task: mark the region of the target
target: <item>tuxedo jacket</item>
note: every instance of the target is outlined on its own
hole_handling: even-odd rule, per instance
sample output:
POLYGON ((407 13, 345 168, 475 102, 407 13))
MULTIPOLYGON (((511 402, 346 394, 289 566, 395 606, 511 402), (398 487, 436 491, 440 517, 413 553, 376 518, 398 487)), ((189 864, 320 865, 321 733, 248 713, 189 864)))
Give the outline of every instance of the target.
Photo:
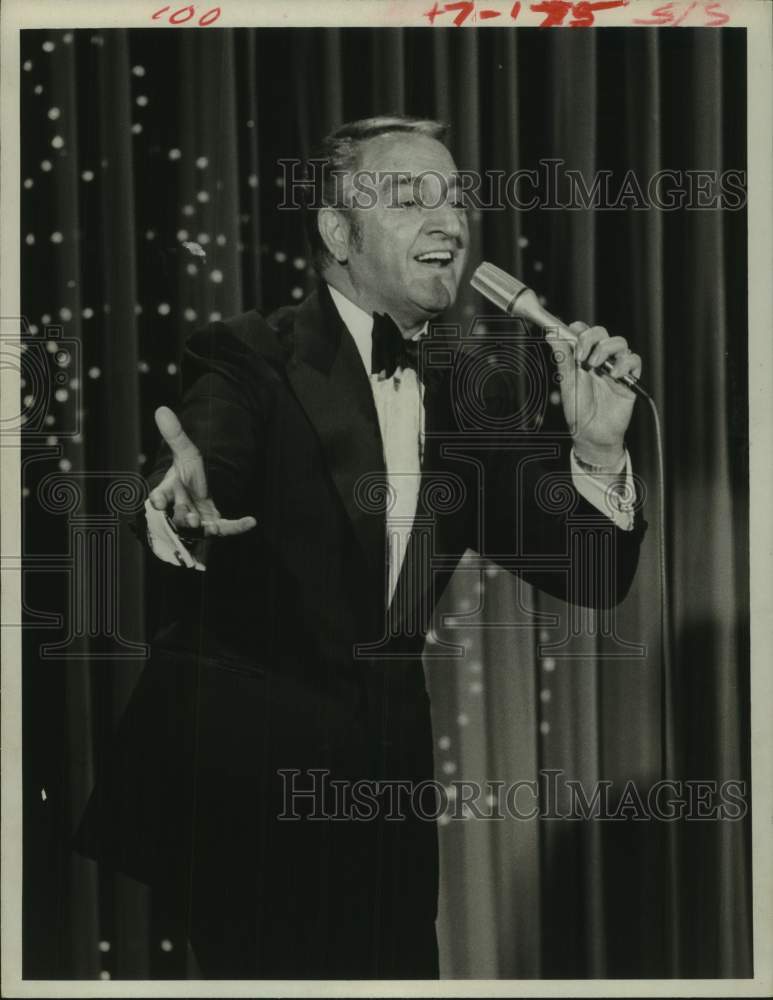
MULTIPOLYGON (((264 319, 255 310, 192 335, 183 356, 181 423, 204 457, 210 494, 224 516, 255 515, 258 527, 246 534, 207 542, 206 573, 187 571, 149 560, 167 600, 150 661, 134 693, 77 835, 75 849, 166 891, 178 904, 185 929, 213 975, 224 977, 420 977, 436 975, 437 838, 431 808, 406 808, 395 818, 353 819, 338 793, 363 783, 417 783, 433 778, 430 708, 420 656, 433 611, 463 553, 471 549, 554 596, 598 608, 611 607, 626 595, 634 574, 645 523, 637 512, 633 531, 622 531, 574 490, 566 455, 554 441, 523 429, 518 420, 520 402, 504 366, 487 363, 476 346, 430 332, 423 349, 425 426, 421 487, 414 526, 393 600, 387 601, 386 475, 379 427, 368 374, 324 284, 303 302, 264 319)), ((172 460, 163 447, 150 486, 158 481, 172 460)))

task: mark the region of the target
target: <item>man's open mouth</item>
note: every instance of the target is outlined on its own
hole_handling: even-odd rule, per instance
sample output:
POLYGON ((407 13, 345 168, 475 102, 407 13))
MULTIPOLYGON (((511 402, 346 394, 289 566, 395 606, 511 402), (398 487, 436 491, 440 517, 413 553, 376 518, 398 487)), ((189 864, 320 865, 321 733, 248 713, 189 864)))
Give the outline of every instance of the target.
POLYGON ((449 265, 453 260, 453 254, 449 251, 433 251, 420 254, 414 258, 417 262, 438 268, 443 268, 449 265))

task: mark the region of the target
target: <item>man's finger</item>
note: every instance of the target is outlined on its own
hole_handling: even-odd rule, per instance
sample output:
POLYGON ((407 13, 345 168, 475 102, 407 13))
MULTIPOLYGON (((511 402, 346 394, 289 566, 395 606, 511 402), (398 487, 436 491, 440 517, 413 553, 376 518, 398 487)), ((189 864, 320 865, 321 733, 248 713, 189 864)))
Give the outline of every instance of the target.
POLYGON ((185 519, 186 527, 193 529, 198 529, 201 524, 201 518, 199 513, 195 508, 186 514, 185 519))
POLYGON ((172 410, 162 405, 155 412, 155 421, 160 433, 169 446, 176 459, 182 462, 190 462, 201 454, 184 431, 179 420, 172 410))
POLYGON ((157 510, 164 511, 174 500, 174 487, 177 480, 177 474, 174 467, 170 467, 162 480, 150 493, 148 497, 152 506, 157 510))
POLYGON ((580 364, 584 363, 598 343, 608 339, 608 334, 605 328, 598 326, 588 327, 579 334, 577 343, 576 354, 576 361, 580 364))
POLYGON ((215 536, 223 537, 242 534, 252 529, 256 526, 257 522, 255 518, 251 516, 247 516, 237 519, 228 519, 222 518, 212 521, 202 521, 202 527, 206 537, 215 536))
POLYGON ((154 414, 158 428, 173 453, 174 464, 191 497, 196 500, 204 499, 209 495, 203 459, 199 450, 184 431, 177 416, 167 407, 159 407, 154 414))
POLYGON ((628 349, 627 341, 621 337, 608 337, 597 342, 587 358, 587 365, 592 368, 596 368, 601 366, 605 360, 615 355, 623 355, 628 349))
POLYGON ((176 528, 181 529, 185 528, 188 524, 188 518, 195 510, 195 506, 193 501, 183 483, 178 478, 174 480, 173 495, 173 522, 176 528))
POLYGON ((628 374, 632 375, 637 378, 641 375, 642 361, 640 356, 632 352, 628 352, 617 356, 610 374, 611 377, 618 379, 622 376, 628 374))

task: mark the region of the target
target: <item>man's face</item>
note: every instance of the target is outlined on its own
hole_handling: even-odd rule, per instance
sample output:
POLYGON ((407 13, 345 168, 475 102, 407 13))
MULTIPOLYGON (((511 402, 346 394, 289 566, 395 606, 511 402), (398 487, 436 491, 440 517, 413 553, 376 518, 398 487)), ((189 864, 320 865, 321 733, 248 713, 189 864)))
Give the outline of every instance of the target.
POLYGON ((401 133, 376 137, 366 142, 361 151, 359 167, 371 193, 377 190, 378 200, 373 207, 352 208, 354 226, 349 243, 348 272, 360 303, 373 311, 386 312, 406 331, 420 327, 426 320, 451 306, 455 300, 466 261, 469 233, 466 213, 456 192, 455 165, 448 149, 438 141, 424 135, 401 133))

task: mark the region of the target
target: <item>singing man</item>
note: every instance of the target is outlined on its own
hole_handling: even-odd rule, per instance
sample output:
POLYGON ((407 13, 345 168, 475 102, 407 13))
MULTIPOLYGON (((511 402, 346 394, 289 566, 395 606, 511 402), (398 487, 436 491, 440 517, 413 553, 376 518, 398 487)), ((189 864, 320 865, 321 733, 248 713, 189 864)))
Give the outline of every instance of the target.
POLYGON ((147 531, 169 602, 148 663, 121 724, 104 779, 97 786, 78 835, 78 849, 149 884, 173 904, 206 978, 437 978, 438 845, 427 782, 434 778, 430 708, 421 656, 432 612, 461 556, 470 548, 552 595, 593 608, 611 607, 626 595, 634 575, 645 522, 617 485, 631 489, 631 466, 624 442, 636 396, 615 377, 641 374, 641 359, 602 327, 572 324, 577 343, 551 339, 572 444, 568 454, 542 443, 539 435, 499 431, 518 408, 511 376, 495 359, 475 398, 477 421, 459 373, 471 358, 464 336, 439 365, 423 364, 434 321, 453 305, 468 264, 469 225, 442 124, 392 115, 348 123, 329 135, 314 158, 330 166, 308 200, 307 221, 318 286, 305 300, 264 318, 256 310, 209 326, 189 338, 182 359, 183 398, 176 414, 162 407, 155 416, 165 444, 150 483, 147 531), (563 483, 565 503, 551 503, 549 483, 563 483), (368 787, 368 801, 352 804, 344 792, 368 787), (569 544, 578 523, 588 544, 569 544), (597 370, 611 358, 612 375, 597 370))

